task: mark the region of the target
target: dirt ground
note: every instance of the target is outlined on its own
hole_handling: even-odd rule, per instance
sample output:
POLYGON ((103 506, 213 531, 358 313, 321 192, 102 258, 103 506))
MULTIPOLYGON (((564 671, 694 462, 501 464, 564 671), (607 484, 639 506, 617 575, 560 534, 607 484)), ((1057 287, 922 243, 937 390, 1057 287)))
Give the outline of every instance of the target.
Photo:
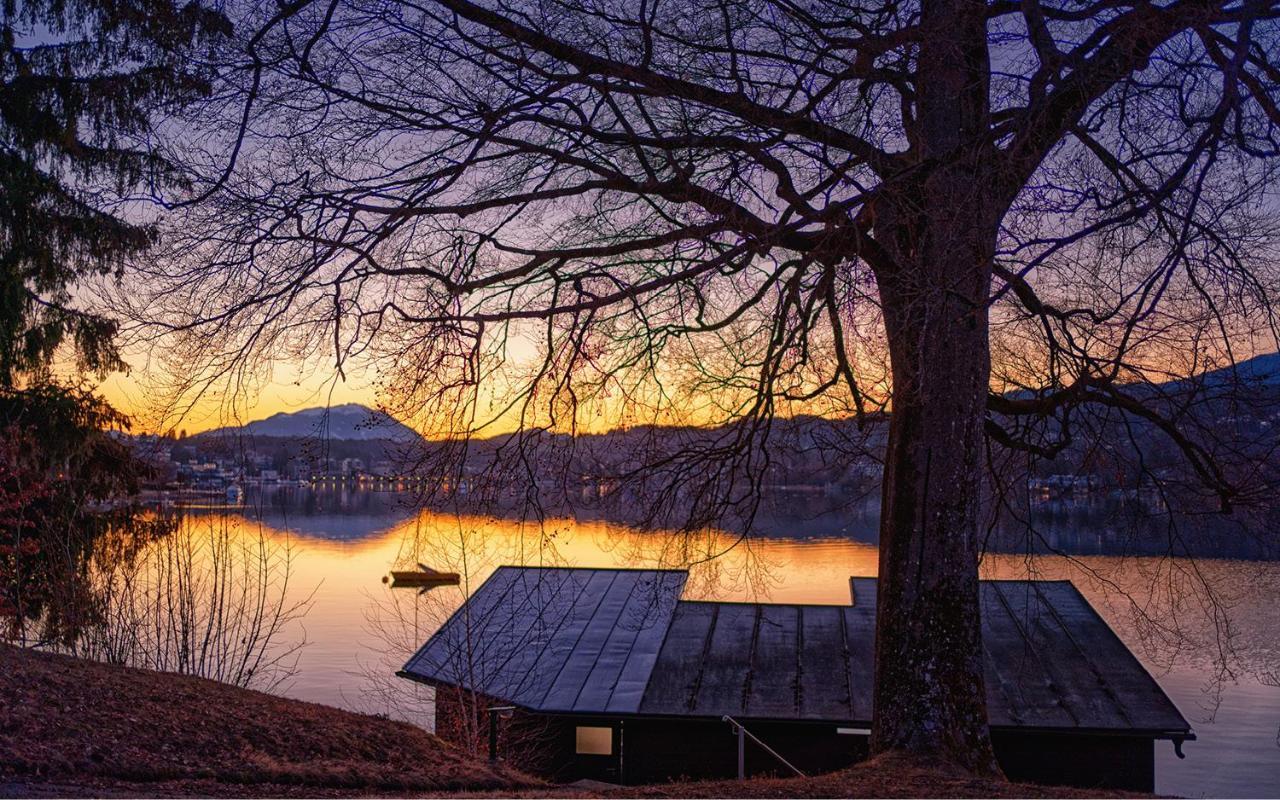
POLYGON ((48 786, 40 792, 82 794, 76 786, 107 794, 117 782, 131 795, 143 784, 178 794, 320 794, 331 792, 419 793, 463 789, 518 789, 538 783, 517 773, 493 769, 486 761, 473 759, 416 726, 311 703, 295 701, 198 678, 133 669, 0 645, 0 795, 48 786))

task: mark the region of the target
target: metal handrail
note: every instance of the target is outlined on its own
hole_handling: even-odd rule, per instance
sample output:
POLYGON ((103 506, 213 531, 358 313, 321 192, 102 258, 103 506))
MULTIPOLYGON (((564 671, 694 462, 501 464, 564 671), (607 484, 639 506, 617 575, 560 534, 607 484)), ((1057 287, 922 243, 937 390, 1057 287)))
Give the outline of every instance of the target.
POLYGON ((745 743, 744 736, 749 737, 759 746, 801 778, 808 777, 803 772, 793 765, 782 756, 749 731, 739 722, 728 715, 722 715, 722 721, 729 723, 735 730, 738 740, 738 779, 745 779, 745 743))

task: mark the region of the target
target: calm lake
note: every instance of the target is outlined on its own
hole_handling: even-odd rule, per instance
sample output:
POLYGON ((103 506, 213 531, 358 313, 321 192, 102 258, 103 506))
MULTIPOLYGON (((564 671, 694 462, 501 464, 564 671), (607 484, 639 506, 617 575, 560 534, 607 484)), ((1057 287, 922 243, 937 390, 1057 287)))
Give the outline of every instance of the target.
MULTIPOLYGON (((807 494, 776 501, 759 534, 743 540, 715 531, 693 536, 638 530, 603 520, 549 519, 540 524, 507 519, 412 510, 400 495, 336 489, 318 492, 298 488, 262 496, 251 493, 244 509, 189 512, 181 524, 198 539, 202 531, 219 530, 270 549, 281 565, 287 557, 289 599, 309 602, 301 614, 286 622, 274 641, 280 650, 304 641, 292 674, 275 690, 292 697, 431 724, 431 691, 395 677, 393 672, 498 565, 633 566, 690 567, 686 598, 848 604, 849 576, 876 574, 875 518, 871 512, 814 513, 807 494), (393 568, 411 568, 418 563, 463 575, 462 585, 425 591, 389 588, 382 578, 393 568)), ((1157 742, 1157 792, 1186 796, 1280 797, 1280 561, 1107 555, 1107 537, 1093 525, 1067 520, 1054 526, 1055 541, 1075 542, 1070 555, 989 554, 982 565, 985 577, 1071 579, 1135 652, 1190 721, 1199 739, 1185 745, 1186 760, 1177 759, 1169 742, 1157 742)))

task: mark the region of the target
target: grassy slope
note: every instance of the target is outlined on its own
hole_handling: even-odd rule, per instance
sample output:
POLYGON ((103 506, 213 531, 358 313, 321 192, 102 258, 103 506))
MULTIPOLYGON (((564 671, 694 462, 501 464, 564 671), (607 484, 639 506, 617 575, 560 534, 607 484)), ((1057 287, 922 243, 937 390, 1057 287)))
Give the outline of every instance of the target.
POLYGON ((461 788, 505 791, 533 783, 513 772, 497 771, 414 726, 319 705, 290 700, 198 678, 132 669, 0 645, 0 793, 15 793, 15 786, 71 782, 100 787, 117 782, 163 782, 180 792, 182 782, 192 781, 195 793, 241 793, 236 787, 274 785, 272 794, 340 791, 429 792, 461 788))

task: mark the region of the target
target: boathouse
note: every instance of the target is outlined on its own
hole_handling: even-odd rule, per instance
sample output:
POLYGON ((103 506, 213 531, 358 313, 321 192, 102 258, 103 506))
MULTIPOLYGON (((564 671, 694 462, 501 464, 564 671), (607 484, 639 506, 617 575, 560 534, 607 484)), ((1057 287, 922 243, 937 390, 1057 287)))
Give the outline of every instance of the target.
MULTIPOLYGON (((847 606, 682 601, 686 571, 500 567, 409 661, 399 675, 437 687, 437 732, 446 738, 493 736, 494 751, 528 769, 562 780, 585 778, 633 784, 680 778, 733 777, 741 767, 748 774, 832 771, 866 756, 870 723, 876 580, 853 578, 847 606)), ((996 756, 1010 779, 1152 792, 1156 740, 1171 740, 1181 756, 1181 742, 1194 738, 1189 725, 1157 683, 1070 581, 982 581, 982 626, 989 714, 996 756)))

